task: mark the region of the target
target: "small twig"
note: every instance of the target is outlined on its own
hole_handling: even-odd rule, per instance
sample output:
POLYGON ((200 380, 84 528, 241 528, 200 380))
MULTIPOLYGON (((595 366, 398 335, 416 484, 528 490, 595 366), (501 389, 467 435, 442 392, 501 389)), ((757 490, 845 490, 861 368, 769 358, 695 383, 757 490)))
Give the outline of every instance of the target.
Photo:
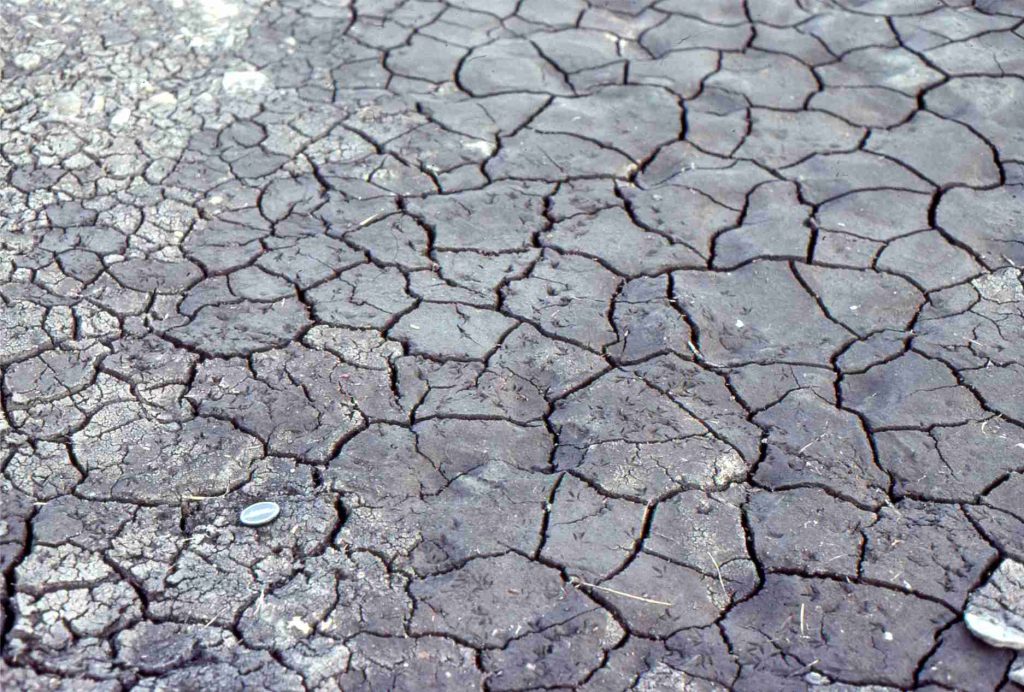
POLYGON ((813 445, 822 439, 825 435, 824 432, 823 434, 814 439, 810 442, 805 445, 798 450, 798 454, 802 454, 804 452, 813 445))
POLYGON ((568 580, 576 587, 583 586, 603 591, 627 598, 632 599, 651 604, 672 607, 672 603, 651 599, 624 592, 611 588, 589 583, 582 580, 574 576, 568 580))
POLYGON ((224 493, 208 496, 203 496, 188 494, 182 494, 179 496, 181 501, 189 501, 198 502, 226 497, 231 489, 226 487, 223 492, 224 493))
POLYGON ((265 604, 266 588, 265 583, 261 588, 260 594, 256 602, 256 606, 254 614, 254 617, 258 617, 262 611, 265 604))
POLYGON ((707 553, 715 567, 720 585, 725 596, 727 598, 731 597, 726 587, 721 570, 720 565, 709 550, 707 553))
POLYGON ((380 215, 379 213, 374 214, 360 222, 357 226, 357 228, 362 228, 378 219, 380 215))
POLYGON ((805 445, 798 451, 798 454, 801 454, 813 445, 827 436, 828 432, 829 425, 826 421, 825 430, 821 434, 805 445))
POLYGON ((721 365, 713 362, 706 358, 693 342, 692 340, 688 340, 687 345, 691 351, 698 359, 702 360, 708 365, 712 367, 724 367, 721 365))
POLYGON ((231 606, 229 604, 215 613, 203 626, 203 629, 209 628, 217 619, 219 617, 229 610, 231 606))
POLYGON ((990 422, 995 421, 997 422, 1002 419, 1002 414, 997 414, 982 422, 980 430, 982 434, 987 436, 986 427, 990 422))
POLYGON ((820 659, 816 659, 812 661, 812 662, 790 674, 790 677, 797 677, 812 670, 814 666, 820 662, 820 659))

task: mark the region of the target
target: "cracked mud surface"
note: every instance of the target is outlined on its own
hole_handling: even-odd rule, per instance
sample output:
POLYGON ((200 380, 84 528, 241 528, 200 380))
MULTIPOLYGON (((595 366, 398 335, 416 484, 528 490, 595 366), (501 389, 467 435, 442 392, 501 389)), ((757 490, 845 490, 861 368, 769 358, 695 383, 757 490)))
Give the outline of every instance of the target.
POLYGON ((1020 605, 1024 525, 1024 8, 1018 0, 355 0, 163 0, 73 3, 15 0, 2 5, 0 314, 4 687, 29 690, 581 689, 585 690, 1012 689, 1024 662, 971 636, 961 620, 970 600, 985 617, 1020 605), (259 530, 238 525, 238 511, 259 499, 281 503, 281 517, 259 530))

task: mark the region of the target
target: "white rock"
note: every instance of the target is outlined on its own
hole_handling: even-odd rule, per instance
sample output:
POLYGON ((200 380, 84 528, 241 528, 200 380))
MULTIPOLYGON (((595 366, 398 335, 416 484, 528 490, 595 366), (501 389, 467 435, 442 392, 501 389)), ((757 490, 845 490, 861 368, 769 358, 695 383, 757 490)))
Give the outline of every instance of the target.
POLYGON ((1012 665, 1009 674, 1009 679, 1013 682, 1024 687, 1024 654, 1019 654, 1012 665))
POLYGON ((105 110, 106 102, 106 97, 102 94, 94 94, 93 98, 90 101, 88 108, 88 112, 91 114, 96 114, 101 113, 105 110))
POLYGON ((1010 303, 1024 301, 1024 287, 1020 282, 1021 270, 1014 267, 1010 267, 973 279, 972 284, 985 299, 991 301, 999 303, 1010 303))
POLYGON ((236 4, 222 0, 203 0, 201 4, 204 17, 208 22, 221 22, 236 17, 239 13, 239 8, 236 4))
POLYGON ((14 65, 20 69, 27 71, 33 71, 38 68, 42 61, 41 57, 37 54, 29 52, 20 53, 13 58, 14 65))
POLYGON ((114 113, 109 122, 110 128, 114 129, 123 127, 128 124, 131 118, 132 112, 129 108, 120 108, 114 113))
POLYGON ((224 89, 229 93, 240 93, 248 91, 257 91, 266 88, 269 84, 269 78, 261 72, 256 70, 243 70, 241 71, 231 71, 227 72, 223 75, 222 82, 224 89))
POLYGON ((995 613, 982 611, 973 611, 969 609, 964 616, 964 623, 973 635, 994 647, 1014 649, 1024 651, 1024 630, 1008 626, 1004 618, 995 613))
POLYGON ((1024 651, 1024 564, 1008 559, 1002 562, 985 584, 971 594, 964 616, 964 624, 972 634, 992 646, 1024 651))
POLYGON ((465 143, 464 147, 473 151, 475 151, 482 155, 489 156, 494 152, 494 146, 492 143, 481 140, 473 140, 475 141, 465 143))
POLYGON ((53 109, 56 114, 66 117, 73 117, 79 115, 82 109, 82 100, 77 94, 70 92, 64 92, 53 97, 53 109))
POLYGON ((145 101, 144 106, 147 109, 165 108, 172 107, 177 104, 177 99, 175 95, 166 91, 155 94, 145 101))

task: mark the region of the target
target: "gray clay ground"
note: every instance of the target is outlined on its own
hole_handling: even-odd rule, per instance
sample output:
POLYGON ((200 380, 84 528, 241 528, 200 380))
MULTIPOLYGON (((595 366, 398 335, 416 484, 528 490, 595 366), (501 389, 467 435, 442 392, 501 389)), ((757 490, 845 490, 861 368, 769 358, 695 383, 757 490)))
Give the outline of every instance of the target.
POLYGON ((4 684, 10 690, 723 690, 1014 690, 1024 661, 973 636, 963 624, 967 606, 1011 645, 1024 635, 1024 10, 1021 0, 175 0, 4 0, 2 11, 0 326, 4 684), (259 530, 239 525, 238 510, 259 499, 279 502, 282 516, 259 530))

